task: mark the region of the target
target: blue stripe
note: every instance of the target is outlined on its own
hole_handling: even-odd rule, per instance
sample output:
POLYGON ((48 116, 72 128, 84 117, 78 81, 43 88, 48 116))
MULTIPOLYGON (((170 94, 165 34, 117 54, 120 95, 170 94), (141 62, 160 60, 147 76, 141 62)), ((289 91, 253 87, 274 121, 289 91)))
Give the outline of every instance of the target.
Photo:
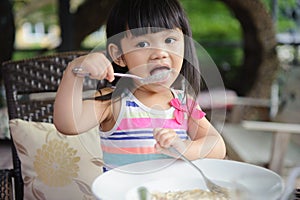
MULTIPOLYGON (((116 132, 111 135, 107 137, 105 136, 101 136, 100 138, 104 140, 133 140, 150 139, 154 139, 153 134, 152 136, 153 131, 129 131, 127 132, 124 131, 120 132, 116 132), (149 136, 140 136, 137 134, 146 134, 144 133, 148 134, 152 134, 149 136), (116 136, 124 136, 122 137, 114 137, 116 136), (131 136, 135 134, 138 136, 131 136)), ((185 131, 176 131, 176 132, 181 139, 188 139, 188 136, 187 136, 185 131)))
POLYGON ((138 104, 137 104, 133 101, 126 101, 126 106, 129 107, 139 107, 138 104))
POLYGON ((188 138, 188 136, 179 136, 180 139, 184 139, 187 140, 188 138))
POLYGON ((132 137, 134 136, 128 137, 129 136, 126 136, 122 137, 116 137, 118 138, 110 137, 106 138, 108 137, 101 137, 101 139, 106 140, 141 140, 152 139, 152 140, 154 139, 153 136, 140 136, 132 137))
MULTIPOLYGON (((115 132, 109 136, 125 135, 130 134, 144 134, 148 133, 152 134, 153 132, 153 130, 141 130, 137 131, 131 130, 133 131, 129 130, 127 131, 121 131, 115 132)), ((182 131, 177 131, 175 132, 179 135, 184 135, 182 134, 186 135, 186 131, 184 130, 182 131)))
POLYGON ((183 131, 177 131, 175 132, 179 135, 187 135, 185 130, 183 131))
MULTIPOLYGON (((130 136, 126 136, 122 137, 99 137, 103 140, 144 140, 142 139, 146 140, 153 139, 155 138, 152 136, 135 136, 137 137, 132 136, 128 137, 130 136)), ((179 138, 182 139, 188 139, 188 136, 185 135, 181 136, 180 134, 179 138)))
POLYGON ((148 133, 152 134, 153 132, 153 130, 148 130, 150 131, 145 130, 141 130, 139 131, 125 131, 115 132, 111 135, 109 136, 120 135, 135 134, 143 134, 148 133))
POLYGON ((162 154, 121 154, 114 154, 103 152, 103 157, 105 165, 109 168, 113 168, 119 166, 133 163, 138 162, 150 160, 163 159, 170 158, 172 157, 162 154))

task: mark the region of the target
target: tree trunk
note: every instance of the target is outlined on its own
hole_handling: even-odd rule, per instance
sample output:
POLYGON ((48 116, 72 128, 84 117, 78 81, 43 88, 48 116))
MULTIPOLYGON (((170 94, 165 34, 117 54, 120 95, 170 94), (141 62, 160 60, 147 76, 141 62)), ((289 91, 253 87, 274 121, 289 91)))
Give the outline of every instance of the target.
MULTIPOLYGON (((15 33, 15 29, 14 18, 12 11, 12 4, 11 6, 10 0, 1 0, 0 3, 0 64, 4 61, 9 60, 11 59, 14 48, 15 33)), ((0 75, 0 80, 2 80, 2 78, 0 75)))
MULTIPOLYGON (((277 57, 276 50, 277 41, 272 18, 267 11, 263 3, 258 0, 221 0, 231 9, 240 23, 243 31, 244 55, 244 61, 240 69, 239 77, 237 87, 238 91, 244 91, 243 95, 258 98, 270 98, 270 92, 272 83, 274 80, 276 73, 279 68, 279 61, 277 57)), ((255 118, 262 114, 261 110, 251 109, 251 115, 255 115, 255 118)))
POLYGON ((231 9, 240 23, 243 31, 244 55, 244 61, 241 68, 238 91, 245 91, 244 94, 255 97, 262 97, 266 98, 269 97, 270 87, 274 78, 274 76, 279 67, 279 62, 276 53, 276 48, 277 42, 272 18, 268 13, 263 3, 258 0, 221 0, 231 9))
MULTIPOLYGON (((63 40, 61 45, 60 50, 77 50, 81 48, 81 44, 85 37, 97 30, 103 25, 105 24, 107 18, 110 11, 116 0, 86 0, 83 4, 79 6, 76 13, 73 14, 68 11, 63 11, 69 13, 62 13, 60 17, 61 26, 65 26, 65 31, 62 32, 62 38, 68 38, 67 40, 63 40)), ((63 1, 71 1, 69 0, 59 0, 65 3, 67 3, 63 1)))
MULTIPOLYGON (((4 0, 0 1, 0 66, 1 66, 3 62, 11 59, 14 50, 15 32, 14 15, 13 17, 12 7, 9 0, 4 0)), ((0 67, 0 104, 0 108, 4 106, 5 105, 5 101, 3 96, 2 95, 2 90, 3 86, 2 77, 3 73, 2 72, 2 67, 0 67)))
POLYGON ((74 38, 75 31, 74 28, 74 17, 72 13, 70 13, 70 0, 59 0, 59 5, 58 3, 59 9, 59 18, 61 30, 61 38, 62 42, 58 49, 60 51, 64 51, 73 50, 77 48, 75 45, 74 38))
POLYGON ((81 5, 76 13, 75 18, 75 33, 74 40, 77 46, 79 46, 83 39, 88 35, 93 32, 97 30, 103 25, 106 23, 106 20, 111 9, 116 1, 117 0, 88 0, 82 5, 81 5))

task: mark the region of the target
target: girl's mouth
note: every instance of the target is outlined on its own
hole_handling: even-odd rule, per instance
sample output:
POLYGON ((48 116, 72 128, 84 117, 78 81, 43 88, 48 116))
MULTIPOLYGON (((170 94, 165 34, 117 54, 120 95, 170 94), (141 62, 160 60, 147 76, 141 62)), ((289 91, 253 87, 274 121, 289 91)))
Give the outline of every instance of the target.
POLYGON ((165 72, 170 70, 170 68, 166 66, 159 66, 161 67, 157 67, 151 70, 150 73, 151 76, 156 74, 163 73, 164 72, 165 74, 165 72))

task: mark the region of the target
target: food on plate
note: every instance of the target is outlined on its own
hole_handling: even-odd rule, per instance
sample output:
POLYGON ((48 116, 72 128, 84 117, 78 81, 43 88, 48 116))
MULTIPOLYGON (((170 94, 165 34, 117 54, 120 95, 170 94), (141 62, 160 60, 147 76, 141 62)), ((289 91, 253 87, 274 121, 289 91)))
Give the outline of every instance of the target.
POLYGON ((153 192, 151 195, 151 200, 172 200, 176 199, 181 200, 200 200, 198 199, 205 200, 228 200, 230 199, 220 194, 215 193, 204 190, 198 189, 193 189, 191 190, 178 191, 160 192, 153 192))

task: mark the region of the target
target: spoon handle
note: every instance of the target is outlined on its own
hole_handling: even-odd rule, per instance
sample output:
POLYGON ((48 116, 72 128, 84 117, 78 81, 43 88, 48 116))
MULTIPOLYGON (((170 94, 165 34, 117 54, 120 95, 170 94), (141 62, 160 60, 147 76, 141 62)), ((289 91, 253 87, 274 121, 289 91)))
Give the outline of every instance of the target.
MULTIPOLYGON (((90 76, 90 73, 86 71, 81 67, 74 67, 72 70, 73 73, 77 75, 75 76, 83 77, 90 76)), ((125 77, 141 80, 144 79, 140 77, 135 75, 129 74, 118 73, 114 73, 114 76, 121 77, 125 77)))
POLYGON ((180 158, 192 166, 200 172, 202 176, 206 179, 206 177, 202 171, 203 170, 201 170, 192 162, 188 159, 175 148, 174 147, 170 147, 169 150, 170 152, 174 153, 179 156, 180 156, 180 158))
POLYGON ((170 147, 169 150, 173 153, 175 153, 180 156, 182 160, 183 160, 189 164, 197 170, 202 176, 205 182, 208 189, 212 192, 217 193, 225 197, 229 197, 229 190, 228 192, 227 188, 222 187, 214 183, 207 177, 206 176, 199 167, 197 167, 194 163, 189 160, 182 154, 176 149, 174 147, 170 147))
POLYGON ((114 76, 121 77, 126 77, 135 79, 142 80, 143 78, 132 74, 128 74, 118 73, 114 73, 114 76))

